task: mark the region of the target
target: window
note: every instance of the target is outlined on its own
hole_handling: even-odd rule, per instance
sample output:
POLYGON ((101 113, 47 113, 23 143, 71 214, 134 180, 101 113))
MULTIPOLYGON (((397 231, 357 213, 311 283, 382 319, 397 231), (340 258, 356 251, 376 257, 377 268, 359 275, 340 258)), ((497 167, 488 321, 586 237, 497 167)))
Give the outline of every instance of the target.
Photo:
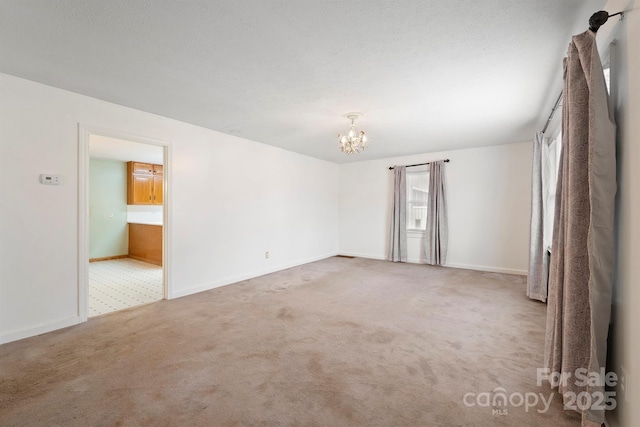
POLYGON ((560 159, 562 140, 562 133, 561 131, 555 139, 550 139, 547 145, 542 147, 542 158, 543 162, 542 167, 542 194, 543 200, 542 204, 543 216, 543 242, 544 248, 550 250, 552 245, 553 227, 555 211, 556 186, 560 163, 560 159))
POLYGON ((409 231, 426 231, 427 206, 429 183, 429 170, 422 170, 420 171, 407 171, 406 176, 407 193, 406 202, 407 203, 406 210, 406 229, 409 231))
POLYGON ((612 105, 616 105, 614 97, 616 96, 615 79, 611 79, 614 76, 616 63, 616 42, 614 39, 609 45, 604 54, 602 55, 601 60, 603 68, 603 72, 607 89, 607 91, 612 98, 612 105))

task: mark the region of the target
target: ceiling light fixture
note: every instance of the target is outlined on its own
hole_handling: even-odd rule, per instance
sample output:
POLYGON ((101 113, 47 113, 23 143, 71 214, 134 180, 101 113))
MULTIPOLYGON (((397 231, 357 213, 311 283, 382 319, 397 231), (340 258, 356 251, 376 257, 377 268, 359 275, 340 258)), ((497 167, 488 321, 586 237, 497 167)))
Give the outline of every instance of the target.
POLYGON ((355 121, 364 114, 361 113, 353 112, 351 113, 347 113, 344 117, 351 121, 350 129, 347 135, 342 135, 338 134, 338 138, 341 151, 347 154, 358 153, 363 152, 367 145, 367 138, 364 131, 360 130, 359 132, 355 129, 354 124, 355 121))

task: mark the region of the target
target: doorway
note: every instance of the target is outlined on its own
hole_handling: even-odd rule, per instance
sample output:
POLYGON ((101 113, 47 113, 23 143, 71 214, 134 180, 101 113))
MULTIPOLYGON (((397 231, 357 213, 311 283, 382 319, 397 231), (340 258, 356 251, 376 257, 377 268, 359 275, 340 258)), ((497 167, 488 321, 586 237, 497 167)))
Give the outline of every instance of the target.
POLYGON ((165 299, 168 295, 167 269, 169 258, 167 253, 168 171, 169 146, 166 142, 154 141, 110 131, 92 129, 80 126, 80 172, 79 176, 80 198, 80 229, 78 313, 83 320, 96 316, 165 299))

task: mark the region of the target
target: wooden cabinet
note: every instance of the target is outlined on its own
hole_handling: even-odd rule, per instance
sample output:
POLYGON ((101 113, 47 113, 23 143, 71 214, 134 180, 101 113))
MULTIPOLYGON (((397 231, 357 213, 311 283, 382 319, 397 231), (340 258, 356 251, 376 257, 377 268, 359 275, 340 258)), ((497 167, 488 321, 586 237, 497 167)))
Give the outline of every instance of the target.
POLYGON ((153 204, 152 196, 153 194, 153 185, 154 181, 152 175, 140 175, 132 174, 134 175, 129 175, 128 198, 127 204, 132 205, 153 204))
POLYGON ((162 231, 163 227, 158 225, 153 225, 129 223, 129 238, 128 257, 157 265, 162 265, 162 231))
POLYGON ((153 194, 153 198, 154 204, 159 205, 163 204, 163 165, 153 165, 153 170, 154 174, 153 179, 153 188, 152 190, 153 194))
POLYGON ((137 162, 127 162, 127 204, 132 205, 163 205, 163 166, 137 162))

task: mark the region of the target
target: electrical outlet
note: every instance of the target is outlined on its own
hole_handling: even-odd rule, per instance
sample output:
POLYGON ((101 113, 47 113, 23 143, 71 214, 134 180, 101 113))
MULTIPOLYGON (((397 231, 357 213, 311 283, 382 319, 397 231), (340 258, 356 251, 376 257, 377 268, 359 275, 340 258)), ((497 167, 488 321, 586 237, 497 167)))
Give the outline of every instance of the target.
POLYGON ((269 251, 266 251, 265 254, 265 259, 269 259, 270 253, 269 255, 269 251))

